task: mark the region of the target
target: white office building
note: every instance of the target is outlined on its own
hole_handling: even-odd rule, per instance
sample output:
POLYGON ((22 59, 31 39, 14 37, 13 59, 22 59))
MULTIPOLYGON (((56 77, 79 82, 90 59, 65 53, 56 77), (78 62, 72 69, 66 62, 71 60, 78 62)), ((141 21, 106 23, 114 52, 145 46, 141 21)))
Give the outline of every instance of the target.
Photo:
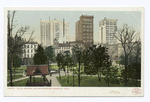
POLYGON ((34 54, 35 54, 38 47, 38 43, 36 42, 30 42, 24 45, 23 46, 22 52, 23 50, 22 58, 25 65, 32 65, 33 63, 34 54))
POLYGON ((116 44, 117 42, 117 40, 114 36, 115 33, 116 35, 115 29, 117 29, 117 21, 119 20, 115 19, 106 19, 106 16, 104 19, 99 22, 99 35, 100 39, 99 37, 99 43, 103 44, 107 44, 105 43, 110 44, 116 44))
POLYGON ((41 40, 42 46, 47 47, 47 46, 51 46, 52 44, 52 47, 54 43, 54 39, 55 39, 59 41, 59 43, 63 43, 64 42, 69 41, 69 23, 65 21, 61 20, 63 21, 59 21, 55 18, 54 20, 48 20, 50 21, 46 20, 41 20, 40 22, 41 36, 41 40))

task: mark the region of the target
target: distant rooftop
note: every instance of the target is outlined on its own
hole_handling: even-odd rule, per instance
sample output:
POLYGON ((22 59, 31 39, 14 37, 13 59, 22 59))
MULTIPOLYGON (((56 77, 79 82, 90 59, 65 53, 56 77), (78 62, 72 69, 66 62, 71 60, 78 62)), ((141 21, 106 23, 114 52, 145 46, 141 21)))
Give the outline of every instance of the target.
POLYGON ((118 21, 118 19, 107 19, 105 16, 104 19, 99 22, 104 21, 118 21))
POLYGON ((92 15, 82 15, 79 17, 95 17, 92 15))

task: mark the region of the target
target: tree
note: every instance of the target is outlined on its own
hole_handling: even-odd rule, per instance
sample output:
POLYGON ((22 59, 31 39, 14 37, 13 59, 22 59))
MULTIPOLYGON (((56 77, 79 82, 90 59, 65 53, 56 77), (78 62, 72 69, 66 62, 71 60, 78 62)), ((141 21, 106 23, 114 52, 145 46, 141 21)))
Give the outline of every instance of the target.
POLYGON ((141 63, 137 62, 135 62, 129 65, 127 70, 128 72, 128 78, 130 79, 128 83, 128 86, 136 86, 137 88, 138 84, 138 78, 140 81, 141 77, 141 63))
POLYGON ((33 61, 34 59, 34 63, 35 65, 46 64, 47 62, 47 58, 43 48, 41 45, 38 45, 38 48, 35 55, 34 56, 33 61))
POLYGON ((35 31, 31 32, 31 34, 27 42, 25 42, 22 40, 22 36, 26 34, 25 33, 29 30, 30 27, 24 26, 26 27, 20 27, 17 31, 17 32, 13 34, 13 31, 18 24, 14 23, 17 21, 14 21, 15 16, 16 12, 17 11, 8 11, 7 14, 8 12, 7 17, 7 32, 8 44, 7 42, 8 46, 8 60, 9 58, 8 66, 10 70, 10 82, 11 86, 13 86, 12 81, 12 76, 13 60, 13 56, 16 54, 21 54, 22 52, 22 46, 27 43, 31 40, 32 40, 31 38, 34 32, 35 31))
POLYGON ((115 66, 111 66, 111 61, 108 61, 106 66, 102 68, 104 68, 103 71, 104 69, 103 74, 104 75, 105 75, 104 79, 105 81, 108 85, 109 87, 111 83, 112 84, 121 84, 119 82, 120 80, 118 78, 118 68, 115 66))
POLYGON ((64 59, 64 55, 60 53, 58 55, 57 53, 56 62, 57 60, 57 65, 59 68, 59 77, 61 80, 60 69, 64 69, 65 67, 64 61, 65 63, 64 59))
POLYGON ((54 59, 55 55, 54 57, 53 47, 52 46, 48 46, 48 48, 47 46, 45 50, 47 57, 48 57, 50 61, 54 62, 54 59))
POLYGON ((73 61, 69 51, 67 51, 63 52, 65 53, 65 66, 67 67, 68 78, 67 79, 67 83, 69 83, 69 69, 68 68, 72 67, 73 65, 73 61))
MULTIPOLYGON (((14 73, 15 71, 18 67, 20 67, 21 63, 22 63, 22 59, 17 55, 14 55, 13 57, 13 61, 14 73)), ((15 77, 15 72, 14 75, 15 77)))
POLYGON ((92 64, 94 68, 95 70, 96 68, 96 74, 98 74, 98 78, 99 82, 101 81, 102 67, 106 66, 108 64, 106 63, 110 58, 107 52, 107 48, 105 47, 101 47, 101 45, 98 46, 94 45, 90 47, 89 50, 91 51, 92 55, 91 60, 92 58, 92 64))
POLYGON ((81 74, 80 70, 81 64, 82 52, 82 48, 77 45, 75 46, 73 46, 72 51, 72 55, 73 61, 74 63, 78 63, 78 67, 77 69, 78 71, 77 70, 78 80, 78 86, 80 86, 80 72, 81 74))
POLYGON ((124 74, 124 85, 127 86, 127 81, 128 83, 127 76, 128 73, 127 70, 129 62, 129 57, 132 53, 132 52, 140 43, 140 32, 137 31, 126 24, 124 24, 122 28, 118 29, 116 28, 115 32, 118 31, 116 32, 118 33, 114 33, 114 37, 116 37, 120 42, 122 46, 124 54, 124 63, 125 67, 124 74))
POLYGON ((82 62, 84 66, 84 73, 88 75, 92 75, 90 76, 95 75, 97 74, 97 71, 95 67, 93 66, 92 61, 92 54, 89 49, 85 49, 83 52, 82 58, 82 62))
POLYGON ((53 47, 52 46, 48 46, 47 48, 46 46, 45 52, 47 56, 48 68, 51 76, 50 67, 50 61, 53 62, 54 62, 54 58, 55 56, 53 51, 53 47))

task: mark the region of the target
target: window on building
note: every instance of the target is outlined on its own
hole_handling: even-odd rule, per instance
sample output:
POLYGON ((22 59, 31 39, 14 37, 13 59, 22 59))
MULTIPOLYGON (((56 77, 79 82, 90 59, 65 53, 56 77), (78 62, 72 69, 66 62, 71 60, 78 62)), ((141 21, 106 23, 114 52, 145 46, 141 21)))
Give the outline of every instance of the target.
POLYGON ((26 58, 26 54, 24 54, 24 58, 26 58))
POLYGON ((29 45, 26 47, 29 48, 29 45))
POLYGON ((28 52, 29 54, 29 49, 28 52))
POLYGON ((110 22, 110 25, 113 25, 113 22, 110 22))
POLYGON ((109 25, 109 21, 106 21, 106 25, 109 25))
POLYGON ((31 53, 33 53, 33 50, 31 50, 31 53))
POLYGON ((32 44, 31 47, 32 49, 32 44))
POLYGON ((29 54, 27 56, 29 59, 29 54))

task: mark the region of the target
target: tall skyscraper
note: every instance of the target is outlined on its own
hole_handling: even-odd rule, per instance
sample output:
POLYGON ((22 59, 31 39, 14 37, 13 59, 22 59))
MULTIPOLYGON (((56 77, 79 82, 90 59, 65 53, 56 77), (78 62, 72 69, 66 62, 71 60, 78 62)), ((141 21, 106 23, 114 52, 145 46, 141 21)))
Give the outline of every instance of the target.
POLYGON ((94 17, 93 16, 83 15, 81 17, 80 15, 80 20, 76 22, 76 31, 75 29, 76 33, 76 40, 77 42, 81 42, 86 45, 94 44, 93 43, 93 19, 94 17))
POLYGON ((105 43, 110 44, 116 44, 117 42, 117 40, 114 36, 115 33, 116 35, 115 29, 117 29, 117 21, 119 20, 115 19, 106 19, 106 17, 101 21, 99 23, 99 36, 100 34, 99 42, 102 44, 107 44, 105 43))
POLYGON ((42 20, 40 21, 41 33, 41 40, 42 46, 49 46, 54 44, 54 39, 58 41, 60 42, 58 43, 63 43, 64 40, 64 42, 69 41, 69 23, 64 21, 64 24, 63 21, 59 21, 55 18, 56 19, 49 21, 51 20, 47 21, 49 20, 42 20))

